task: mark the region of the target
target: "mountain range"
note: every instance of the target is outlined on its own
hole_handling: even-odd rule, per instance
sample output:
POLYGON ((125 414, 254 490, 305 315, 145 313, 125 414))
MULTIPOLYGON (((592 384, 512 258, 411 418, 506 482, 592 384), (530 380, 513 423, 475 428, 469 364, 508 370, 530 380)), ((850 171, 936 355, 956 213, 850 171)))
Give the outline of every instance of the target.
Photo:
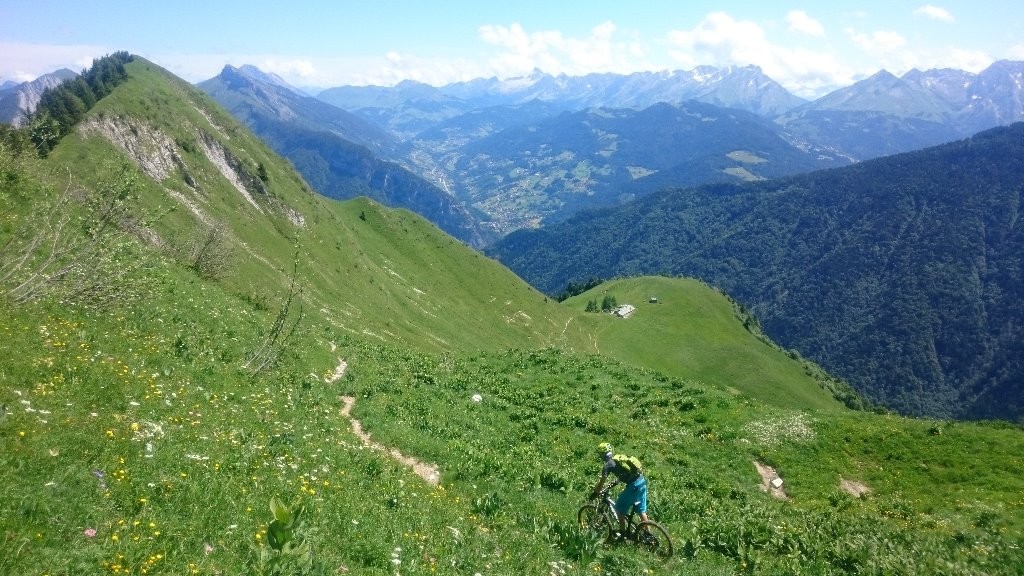
MULTIPOLYGON (((766 337, 748 308, 702 280, 636 276, 603 282, 560 303, 416 214, 363 197, 340 201, 315 193, 293 166, 206 94, 147 60, 122 53, 93 65, 119 74, 79 107, 44 155, 32 145, 30 130, 0 126, 0 528, 0 573, 9 574, 528 574, 632 576, 694 574, 1018 574, 1021 558, 1024 431, 1005 422, 952 422, 864 410, 862 400, 818 365, 766 337), (578 513, 599 474, 601 441, 640 459, 651 484, 651 516, 672 535, 674 555, 631 545, 606 530, 581 530, 578 513), (613 299, 635 305, 629 318, 586 310, 588 302, 613 299)), ((920 212, 919 222, 893 220, 896 240, 931 234, 936 245, 945 242, 929 217, 944 197, 924 197, 917 206, 891 189, 860 186, 882 172, 908 186, 950 166, 912 156, 798 176, 837 185, 832 204, 848 208, 856 201, 920 212)), ((960 143, 960 155, 935 155, 958 162, 961 187, 946 195, 971 196, 970 181, 991 182, 1011 160, 976 161, 971 152, 1020 154, 1014 129, 960 143)), ((986 220, 985 235, 1014 235, 1010 180, 1003 194, 977 195, 1004 204, 1000 218, 986 220)), ((713 185, 724 195, 757 199, 774 184, 761 180, 742 187, 713 185)), ((41 113, 60 113, 60 103, 77 104, 70 88, 43 100, 41 113)), ((1012 275, 1012 260, 993 251, 986 276, 1012 275)), ((790 214, 812 196, 792 180, 790 214)), ((887 244, 863 247, 862 258, 883 258, 891 253, 887 244)), ((749 255, 743 251, 718 258, 722 266, 739 266, 749 255)), ((802 227, 797 221, 776 223, 778 237, 802 227)), ((989 290, 987 302, 1013 301, 1014 295, 989 290)), ((921 282, 942 280, 941 270, 925 269, 921 282)), ((837 230, 855 210, 835 212, 837 230)), ((718 238, 742 238, 739 224, 718 238)), ((848 252, 835 233, 823 240, 848 252)))
POLYGON ((792 95, 756 67, 699 67, 686 71, 621 75, 553 76, 537 71, 523 78, 474 80, 437 87, 407 81, 390 88, 345 86, 322 91, 317 97, 386 127, 417 151, 405 164, 490 218, 489 226, 498 237, 518 228, 564 219, 578 211, 625 201, 658 188, 771 177, 833 166, 918 149, 963 138, 978 131, 1024 119, 1024 62, 999 61, 977 74, 954 70, 909 71, 900 78, 884 71, 808 103, 792 95), (643 123, 658 114, 646 109, 668 103, 683 112, 700 109, 705 113, 703 129, 684 128, 665 139, 679 124, 668 122, 643 123), (724 129, 710 118, 741 118, 740 111, 749 113, 743 121, 761 120, 753 133, 733 128, 731 145, 719 137, 724 129), (634 143, 634 149, 623 153, 598 143, 609 144, 634 143), (688 149, 707 145, 706 158, 694 158, 688 149), (619 127, 608 128, 609 121, 594 120, 601 116, 621 118, 619 127), (771 158, 768 163, 736 161, 749 152, 752 158, 771 158), (774 132, 774 143, 763 148, 767 132, 774 132), (650 139, 636 136, 653 130, 650 139))
POLYGON ((435 133, 423 133, 417 143, 421 148, 434 150, 437 164, 445 166, 455 194, 489 215, 500 236, 517 229, 562 220, 582 210, 618 205, 635 197, 667 185, 680 186, 719 182, 753 181, 847 164, 849 160, 832 156, 824 149, 796 145, 793 137, 780 131, 777 126, 755 114, 690 100, 680 105, 657 104, 641 109, 594 108, 565 113, 464 138, 493 108, 484 109, 472 117, 467 129, 460 131, 456 122, 465 115, 448 121, 441 140, 431 140, 435 133), (451 140, 465 141, 453 150, 451 140))
POLYGON ((860 160, 925 147, 1024 119, 1024 62, 999 60, 977 74, 952 69, 910 70, 899 78, 883 70, 848 87, 841 88, 811 102, 794 96, 755 66, 715 68, 703 65, 688 71, 645 72, 630 74, 594 74, 578 77, 554 76, 537 71, 525 77, 506 79, 479 79, 436 87, 407 81, 390 88, 374 86, 346 86, 320 91, 318 98, 371 119, 408 138, 422 131, 427 123, 493 105, 515 105, 540 100, 562 110, 582 110, 593 107, 618 108, 644 108, 656 103, 678 104, 692 100, 749 111, 781 124, 818 145, 835 147, 836 152, 860 160), (868 132, 860 142, 851 135, 857 130, 868 132))
POLYGON ((917 149, 968 136, 985 129, 1024 120, 1024 62, 997 61, 978 74, 948 69, 921 71, 912 69, 899 78, 883 70, 849 87, 837 90, 814 101, 794 108, 776 117, 775 121, 807 139, 825 143, 860 160, 917 149))
POLYGON ((385 159, 396 154, 399 143, 384 130, 361 118, 302 93, 277 78, 250 66, 238 68, 227 65, 219 76, 198 84, 201 88, 266 141, 279 153, 290 159, 309 184, 318 192, 328 197, 346 199, 362 195, 377 199, 391 206, 407 208, 426 217, 452 235, 472 245, 480 246, 483 242, 477 219, 451 195, 395 162, 385 159))
POLYGON ((1000 61, 978 74, 954 70, 910 71, 898 78, 884 71, 809 103, 792 95, 756 67, 698 67, 688 71, 554 76, 537 71, 523 78, 474 80, 437 87, 405 80, 394 87, 346 86, 323 90, 316 99, 253 66, 231 67, 200 85, 292 160, 317 191, 340 199, 362 194, 418 212, 470 245, 483 246, 514 230, 562 220, 582 210, 618 204, 659 188, 776 177, 917 149, 965 137, 978 130, 1024 119, 1021 62, 1000 61), (665 102, 677 108, 676 123, 657 117, 668 113, 665 102), (679 119, 699 120, 683 130, 679 119), (728 118, 731 125, 716 124, 712 118, 728 118))

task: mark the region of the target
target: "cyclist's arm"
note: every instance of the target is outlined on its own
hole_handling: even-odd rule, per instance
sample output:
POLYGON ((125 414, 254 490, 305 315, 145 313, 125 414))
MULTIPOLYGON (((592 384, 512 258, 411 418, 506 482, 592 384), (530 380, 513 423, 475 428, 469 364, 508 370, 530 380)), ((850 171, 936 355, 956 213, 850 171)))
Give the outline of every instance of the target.
MULTIPOLYGON (((609 477, 610 469, 608 468, 603 468, 600 478, 597 484, 591 492, 591 497, 595 499, 601 491, 609 477)), ((612 482, 608 486, 609 490, 619 483, 619 479, 612 475, 612 482)))
POLYGON ((598 495, 603 487, 606 480, 608 476, 608 472, 607 468, 603 468, 598 482, 595 486, 591 493, 591 497, 594 498, 598 495))

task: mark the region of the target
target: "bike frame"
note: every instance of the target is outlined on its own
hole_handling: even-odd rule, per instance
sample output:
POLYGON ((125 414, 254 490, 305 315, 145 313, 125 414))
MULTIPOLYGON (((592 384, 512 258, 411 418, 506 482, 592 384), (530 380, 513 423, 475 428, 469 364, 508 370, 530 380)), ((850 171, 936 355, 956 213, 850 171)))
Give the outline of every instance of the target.
MULTIPOLYGON (((615 507, 615 503, 610 494, 613 488, 622 483, 616 480, 611 484, 602 490, 603 496, 602 505, 608 509, 613 519, 617 523, 622 522, 623 518, 620 516, 615 507)), ((629 511, 624 520, 624 527, 627 535, 631 535, 635 532, 636 526, 635 518, 637 502, 631 504, 629 511)))
POLYGON ((620 516, 615 508, 615 503, 609 493, 621 482, 616 481, 603 489, 579 509, 577 515, 581 526, 585 525, 608 533, 608 538, 625 539, 650 549, 663 558, 672 556, 674 549, 669 533, 663 526, 653 521, 636 522, 635 518, 637 502, 631 504, 628 515, 620 516), (593 512, 597 516, 590 516, 593 512))

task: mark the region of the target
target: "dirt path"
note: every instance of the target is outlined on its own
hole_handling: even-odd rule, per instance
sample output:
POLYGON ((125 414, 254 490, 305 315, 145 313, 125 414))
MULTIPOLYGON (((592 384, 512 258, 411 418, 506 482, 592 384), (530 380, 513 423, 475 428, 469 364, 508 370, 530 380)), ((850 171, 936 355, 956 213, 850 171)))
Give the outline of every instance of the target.
POLYGON ((340 358, 339 359, 339 363, 336 367, 333 373, 329 376, 325 378, 326 383, 331 383, 335 382, 344 376, 348 366, 346 361, 340 358))
POLYGON ((362 441, 364 445, 372 449, 386 454, 395 460, 411 469, 429 484, 436 485, 440 482, 440 472, 436 466, 422 462, 413 457, 404 455, 396 449, 390 449, 372 440, 370 434, 364 431, 360 421, 351 416, 351 410, 355 401, 355 397, 341 396, 343 404, 342 415, 350 420, 353 433, 362 441))

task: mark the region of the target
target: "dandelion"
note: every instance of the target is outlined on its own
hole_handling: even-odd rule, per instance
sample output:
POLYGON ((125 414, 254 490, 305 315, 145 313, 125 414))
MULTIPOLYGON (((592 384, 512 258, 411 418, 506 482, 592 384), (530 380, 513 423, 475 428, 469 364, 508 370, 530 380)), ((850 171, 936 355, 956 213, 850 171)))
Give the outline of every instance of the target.
POLYGON ((208 555, 214 551, 214 547, 208 543, 204 543, 203 549, 204 553, 204 554, 208 555))
POLYGON ((84 535, 89 538, 92 538, 96 536, 97 532, 94 528, 88 528, 84 530, 84 535))
POLYGON ((471 398, 474 403, 478 403, 482 402, 482 395, 478 393, 475 393, 471 398))

